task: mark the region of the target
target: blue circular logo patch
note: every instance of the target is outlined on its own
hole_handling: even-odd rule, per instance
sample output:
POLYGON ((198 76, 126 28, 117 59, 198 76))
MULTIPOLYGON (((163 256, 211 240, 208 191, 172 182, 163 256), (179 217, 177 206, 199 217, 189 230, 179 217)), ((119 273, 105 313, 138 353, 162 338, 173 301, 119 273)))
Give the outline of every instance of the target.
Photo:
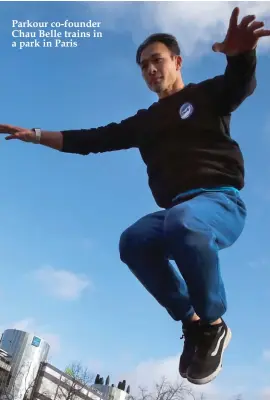
POLYGON ((186 119, 192 115, 194 109, 191 103, 184 103, 181 107, 179 111, 180 115, 180 116, 182 119, 186 119))

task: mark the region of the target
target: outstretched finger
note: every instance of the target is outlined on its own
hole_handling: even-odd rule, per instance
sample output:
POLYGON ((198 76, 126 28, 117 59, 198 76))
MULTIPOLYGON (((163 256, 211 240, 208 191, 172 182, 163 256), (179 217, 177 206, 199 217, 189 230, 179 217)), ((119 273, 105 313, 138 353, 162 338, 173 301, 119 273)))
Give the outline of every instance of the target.
POLYGON ((264 26, 264 22, 257 21, 253 21, 255 22, 252 22, 248 28, 249 30, 254 31, 263 27, 264 26))
POLYGON ((254 15, 247 15, 249 16, 245 16, 242 20, 240 24, 241 29, 242 28, 245 28, 256 19, 256 16, 254 15))
POLYGON ((224 50, 224 44, 223 42, 221 43, 217 42, 212 45, 212 50, 215 52, 223 52, 224 50))
POLYGON ((230 19, 229 26, 229 30, 230 30, 236 27, 238 23, 238 19, 239 15, 240 12, 239 7, 235 7, 233 11, 232 12, 230 19))
POLYGON ((257 38, 263 37, 270 36, 270 30, 261 29, 259 30, 254 32, 254 34, 255 34, 257 38))
POLYGON ((12 134, 19 130, 19 128, 11 125, 9 124, 0 124, 0 133, 12 133, 12 134))
POLYGON ((11 134, 5 138, 6 140, 17 139, 22 139, 23 135, 23 133, 21 132, 17 132, 12 134, 11 134))
POLYGON ((10 136, 5 137, 5 140, 18 139, 19 138, 18 135, 14 134, 12 135, 8 135, 10 136))
POLYGON ((10 126, 6 124, 0 124, 0 133, 6 133, 10 131, 10 126))

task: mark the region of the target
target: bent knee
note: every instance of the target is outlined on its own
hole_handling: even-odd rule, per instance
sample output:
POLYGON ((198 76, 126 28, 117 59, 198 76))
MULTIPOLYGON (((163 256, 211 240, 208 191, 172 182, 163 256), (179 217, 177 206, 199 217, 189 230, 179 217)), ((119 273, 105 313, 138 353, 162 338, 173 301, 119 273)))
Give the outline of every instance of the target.
POLYGON ((133 225, 129 227, 121 234, 119 242, 119 248, 120 258, 124 263, 129 264, 134 258, 141 251, 144 246, 144 234, 137 229, 136 225, 133 225))
POLYGON ((120 237, 119 242, 119 248, 120 258, 124 263, 128 263, 131 256, 131 250, 134 244, 134 235, 132 231, 132 228, 128 228, 124 231, 123 231, 120 237))
POLYGON ((139 220, 135 223, 129 227, 121 234, 119 244, 119 248, 120 256, 121 260, 127 264, 129 264, 135 260, 140 260, 144 259, 150 255, 148 254, 158 253, 162 247, 163 233, 159 223, 155 225, 153 217, 146 216, 139 220))

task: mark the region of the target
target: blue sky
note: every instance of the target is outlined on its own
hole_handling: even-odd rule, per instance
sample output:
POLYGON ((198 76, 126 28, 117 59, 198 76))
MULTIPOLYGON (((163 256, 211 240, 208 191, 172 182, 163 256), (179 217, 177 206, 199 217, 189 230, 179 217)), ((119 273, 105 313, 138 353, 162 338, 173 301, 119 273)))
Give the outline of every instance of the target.
MULTIPOLYGON (((115 381, 127 377, 133 385, 146 383, 146 372, 150 383, 164 373, 171 379, 177 376, 178 355, 181 350, 181 326, 171 320, 165 311, 159 307, 119 259, 118 243, 121 232, 143 215, 158 210, 148 188, 145 167, 137 151, 133 150, 88 156, 62 154, 47 148, 16 141, 6 142, 2 136, 0 144, 1 180, 0 237, 1 241, 0 320, 1 330, 14 326, 41 334, 52 344, 51 362, 62 369, 71 361, 80 360, 96 373, 110 374, 115 381)), ((183 76, 185 82, 196 82, 223 72, 226 64, 224 56, 210 52, 212 43, 222 38, 234 3, 169 3, 165 9, 163 3, 33 2, 0 2, 1 59, 1 122, 30 128, 36 126, 49 130, 94 127, 121 120, 156 101, 155 95, 148 90, 135 63, 136 49, 145 36, 156 31, 169 31, 179 38, 184 57, 183 76), (102 38, 80 39, 77 48, 12 48, 12 22, 16 20, 63 21, 67 19, 75 21, 101 20, 102 38)), ((244 153, 246 166, 246 186, 242 194, 249 210, 245 231, 233 247, 221 253, 222 269, 228 295, 229 307, 226 319, 233 330, 233 339, 226 355, 223 372, 214 383, 201 388, 211 398, 221 398, 221 390, 227 396, 242 391, 246 399, 263 399, 262 393, 270 395, 270 325, 268 316, 270 268, 269 232, 270 218, 269 157, 270 153, 269 80, 270 62, 269 41, 264 40, 258 50, 257 91, 236 112, 232 121, 232 135, 239 142, 244 153)), ((240 3, 242 15, 251 10, 266 22, 270 22, 270 3, 240 3)))

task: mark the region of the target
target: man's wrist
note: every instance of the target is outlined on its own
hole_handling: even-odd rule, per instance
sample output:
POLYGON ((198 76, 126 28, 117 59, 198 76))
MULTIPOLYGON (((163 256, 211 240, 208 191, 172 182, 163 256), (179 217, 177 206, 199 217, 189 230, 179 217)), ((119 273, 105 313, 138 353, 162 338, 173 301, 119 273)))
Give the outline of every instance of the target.
POLYGON ((249 57, 256 56, 256 46, 255 48, 242 51, 238 52, 236 52, 233 54, 227 54, 226 56, 230 58, 244 58, 249 57))
POLYGON ((33 141, 34 144, 40 144, 41 139, 41 135, 42 133, 40 128, 33 128, 32 131, 33 131, 35 135, 33 141))

